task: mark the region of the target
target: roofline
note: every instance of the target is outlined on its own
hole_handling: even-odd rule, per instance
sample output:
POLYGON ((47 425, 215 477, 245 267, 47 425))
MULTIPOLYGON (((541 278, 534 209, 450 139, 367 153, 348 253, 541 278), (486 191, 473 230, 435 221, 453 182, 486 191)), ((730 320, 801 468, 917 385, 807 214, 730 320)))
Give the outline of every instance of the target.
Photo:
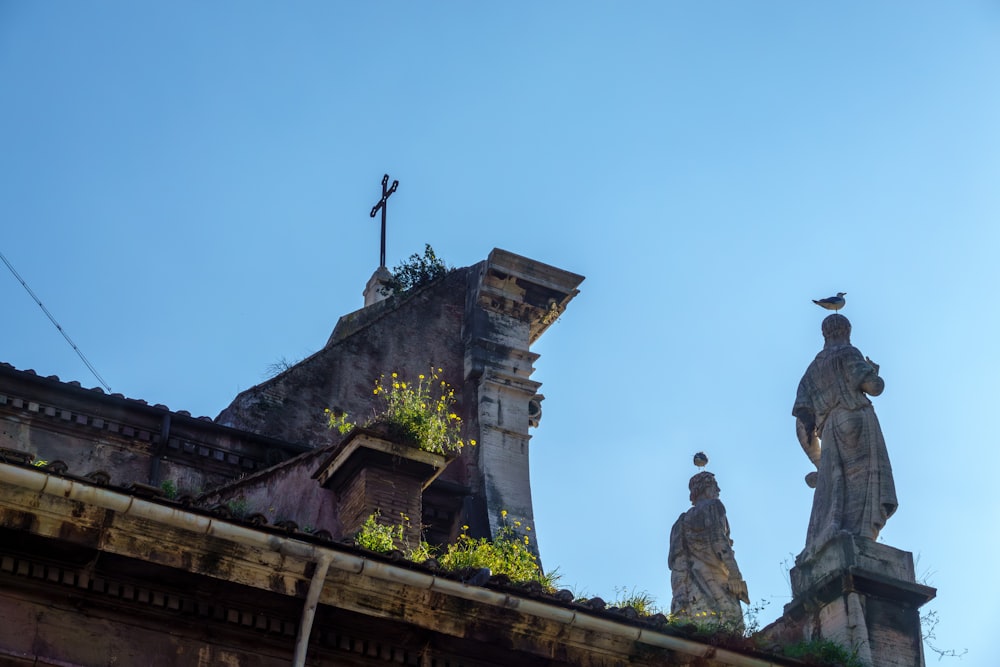
POLYGON ((99 387, 87 389, 75 381, 64 382, 56 376, 41 376, 33 370, 20 370, 8 363, 0 362, 0 376, 6 376, 66 392, 81 399, 120 407, 160 419, 168 413, 172 421, 207 431, 213 431, 243 440, 253 440, 268 446, 278 447, 300 453, 313 450, 312 446, 287 441, 235 428, 221 424, 208 417, 195 417, 184 411, 174 411, 162 404, 150 405, 145 400, 128 398, 121 394, 107 394, 99 387))
POLYGON ((628 625, 592 615, 580 610, 570 609, 421 572, 336 549, 281 536, 147 500, 77 480, 65 479, 38 469, 0 463, 0 481, 30 491, 88 504, 147 521, 315 563, 329 563, 329 567, 352 574, 361 574, 388 583, 405 585, 472 602, 518 612, 541 619, 588 631, 602 632, 623 640, 718 661, 739 667, 777 667, 781 664, 644 628, 628 625))

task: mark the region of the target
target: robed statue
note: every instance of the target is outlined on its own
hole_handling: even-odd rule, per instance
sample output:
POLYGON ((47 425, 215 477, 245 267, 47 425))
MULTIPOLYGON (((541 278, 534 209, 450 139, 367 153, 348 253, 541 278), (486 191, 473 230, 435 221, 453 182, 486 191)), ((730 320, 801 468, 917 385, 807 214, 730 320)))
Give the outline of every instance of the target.
POLYGON ((804 550, 797 560, 808 559, 826 542, 842 532, 874 540, 897 507, 897 502, 891 468, 881 429, 869 396, 879 396, 885 387, 877 366, 850 343, 851 324, 846 317, 834 313, 823 320, 822 331, 825 341, 823 349, 808 367, 799 384, 793 411, 799 443, 816 468, 814 497, 804 550))
POLYGON ((740 601, 749 603, 748 591, 735 559, 725 507, 719 498, 720 491, 713 473, 701 472, 691 478, 689 485, 692 508, 680 515, 671 529, 668 562, 671 573, 672 596, 671 615, 686 617, 703 617, 708 621, 716 620, 732 624, 738 630, 743 630, 743 618, 740 601))

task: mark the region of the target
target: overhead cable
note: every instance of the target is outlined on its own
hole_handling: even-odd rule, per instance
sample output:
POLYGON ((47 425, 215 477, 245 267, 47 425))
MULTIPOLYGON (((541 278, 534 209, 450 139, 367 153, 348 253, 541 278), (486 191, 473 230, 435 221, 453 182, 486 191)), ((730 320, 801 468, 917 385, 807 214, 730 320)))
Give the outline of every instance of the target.
POLYGON ((87 367, 93 374, 108 393, 111 393, 111 389, 87 358, 49 311, 33 291, 18 273, 4 255, 0 252, 0 258, 10 271, 14 277, 18 280, 56 328, 70 345, 87 367))

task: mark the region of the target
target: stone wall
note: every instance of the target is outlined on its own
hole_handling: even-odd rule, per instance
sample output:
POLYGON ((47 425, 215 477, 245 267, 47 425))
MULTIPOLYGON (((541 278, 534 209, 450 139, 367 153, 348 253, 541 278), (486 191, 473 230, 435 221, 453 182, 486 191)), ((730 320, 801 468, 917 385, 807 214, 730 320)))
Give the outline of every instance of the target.
POLYGON ((378 409, 378 399, 371 393, 376 379, 394 372, 409 380, 440 367, 442 378, 455 388, 466 437, 480 444, 467 448, 427 492, 423 520, 434 535, 455 537, 457 525, 469 525, 471 536, 494 536, 505 510, 528 527, 533 521, 529 471, 529 425, 537 425, 540 412, 540 384, 530 379, 538 356, 529 348, 564 311, 583 277, 495 248, 485 262, 451 271, 442 279, 408 293, 379 301, 341 318, 324 348, 280 375, 241 393, 216 419, 219 423, 312 447, 321 447, 337 442, 340 436, 327 428, 325 409, 347 412, 351 421, 363 423, 378 409))

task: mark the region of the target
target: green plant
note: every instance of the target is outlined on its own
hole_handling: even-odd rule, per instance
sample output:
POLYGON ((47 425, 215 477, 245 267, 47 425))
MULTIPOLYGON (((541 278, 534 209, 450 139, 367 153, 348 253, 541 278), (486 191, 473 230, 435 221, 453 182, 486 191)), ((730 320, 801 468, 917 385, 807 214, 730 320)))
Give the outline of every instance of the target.
POLYGON ((744 614, 744 632, 745 636, 749 637, 761 630, 761 625, 760 618, 771 602, 765 599, 759 600, 748 606, 744 614))
POLYGON ((659 608, 654 597, 646 591, 637 591, 634 587, 630 590, 624 587, 615 587, 615 599, 608 606, 623 608, 628 607, 633 608, 637 613, 643 616, 650 616, 660 612, 659 608))
MULTIPOLYGON (((467 568, 489 568, 494 575, 505 575, 515 582, 538 582, 547 590, 554 591, 559 577, 555 572, 543 573, 537 562, 537 557, 529 550, 530 538, 526 535, 518 535, 516 529, 521 527, 521 521, 514 520, 511 525, 507 523, 507 513, 505 509, 500 513, 503 524, 491 541, 485 538, 472 538, 467 534, 468 526, 464 526, 457 542, 446 547, 439 560, 443 567, 450 570, 457 570, 467 568)), ((530 527, 526 527, 525 531, 530 531, 530 527)))
POLYGON ((920 615, 920 619, 922 631, 922 639, 926 647, 938 655, 938 661, 945 657, 955 657, 960 658, 968 653, 968 649, 942 649, 935 644, 936 638, 935 630, 940 620, 936 610, 931 609, 929 610, 925 609, 920 615))
POLYGON ((856 651, 852 651, 837 643, 827 640, 814 640, 801 642, 785 647, 784 652, 786 656, 801 659, 805 664, 821 667, 866 667, 865 663, 860 660, 856 651))
POLYGON ((380 292, 385 295, 390 295, 405 292, 430 282, 445 275, 449 269, 442 260, 437 257, 433 249, 429 244, 425 244, 425 249, 423 255, 413 254, 405 261, 395 267, 392 272, 392 277, 380 288, 380 292))
POLYGON ((355 427, 355 424, 347 421, 348 413, 337 410, 331 411, 328 407, 323 412, 328 415, 328 427, 336 430, 342 435, 346 434, 355 427))
POLYGON ((290 369, 303 359, 289 360, 287 357, 283 356, 281 358, 267 365, 263 374, 264 379, 271 379, 290 369))
POLYGON ((719 634, 738 636, 743 636, 737 629, 736 624, 723 618, 717 611, 702 611, 689 614, 680 609, 676 614, 669 615, 669 622, 679 626, 695 626, 694 634, 707 636, 719 634))
POLYGON ((161 482, 161 488, 168 499, 175 499, 178 494, 178 489, 176 483, 172 480, 168 479, 161 482))
POLYGON ((247 500, 242 497, 241 498, 232 500, 227 503, 227 506, 234 518, 241 519, 246 518, 249 513, 249 508, 247 500))
POLYGON ((431 558, 435 558, 438 554, 439 550, 425 541, 421 540, 415 547, 408 549, 406 556, 408 560, 419 563, 431 558))
MULTIPOLYGON (((466 443, 461 434, 461 418, 452 410, 455 404, 454 389, 438 377, 442 370, 432 368, 429 377, 421 373, 416 384, 400 379, 397 373, 392 373, 388 383, 384 385, 385 375, 376 381, 373 393, 384 401, 384 407, 367 425, 385 424, 394 436, 410 441, 424 451, 441 454, 460 451, 466 443)), ((467 444, 476 445, 475 440, 469 440, 467 444)))
POLYGON ((374 514, 369 515, 355 535, 355 542, 362 548, 381 553, 388 553, 396 549, 396 545, 403 543, 404 531, 403 524, 394 525, 379 523, 381 513, 377 510, 374 514))
MULTIPOLYGON (((369 516, 355 535, 355 544, 372 551, 386 554, 401 547, 407 560, 421 562, 432 557, 438 558, 441 567, 452 571, 470 568, 478 569, 487 568, 495 575, 504 575, 514 582, 539 582, 547 591, 554 592, 559 578, 557 572, 543 573, 538 565, 537 558, 529 549, 531 539, 526 535, 518 535, 516 531, 523 524, 515 519, 508 525, 506 510, 501 513, 503 525, 493 540, 468 537, 468 525, 463 527, 456 543, 450 544, 440 550, 423 541, 411 548, 405 541, 404 532, 410 518, 401 514, 402 524, 388 524, 380 523, 381 512, 377 511, 369 516)), ((531 527, 525 527, 525 532, 530 532, 531 527)))

